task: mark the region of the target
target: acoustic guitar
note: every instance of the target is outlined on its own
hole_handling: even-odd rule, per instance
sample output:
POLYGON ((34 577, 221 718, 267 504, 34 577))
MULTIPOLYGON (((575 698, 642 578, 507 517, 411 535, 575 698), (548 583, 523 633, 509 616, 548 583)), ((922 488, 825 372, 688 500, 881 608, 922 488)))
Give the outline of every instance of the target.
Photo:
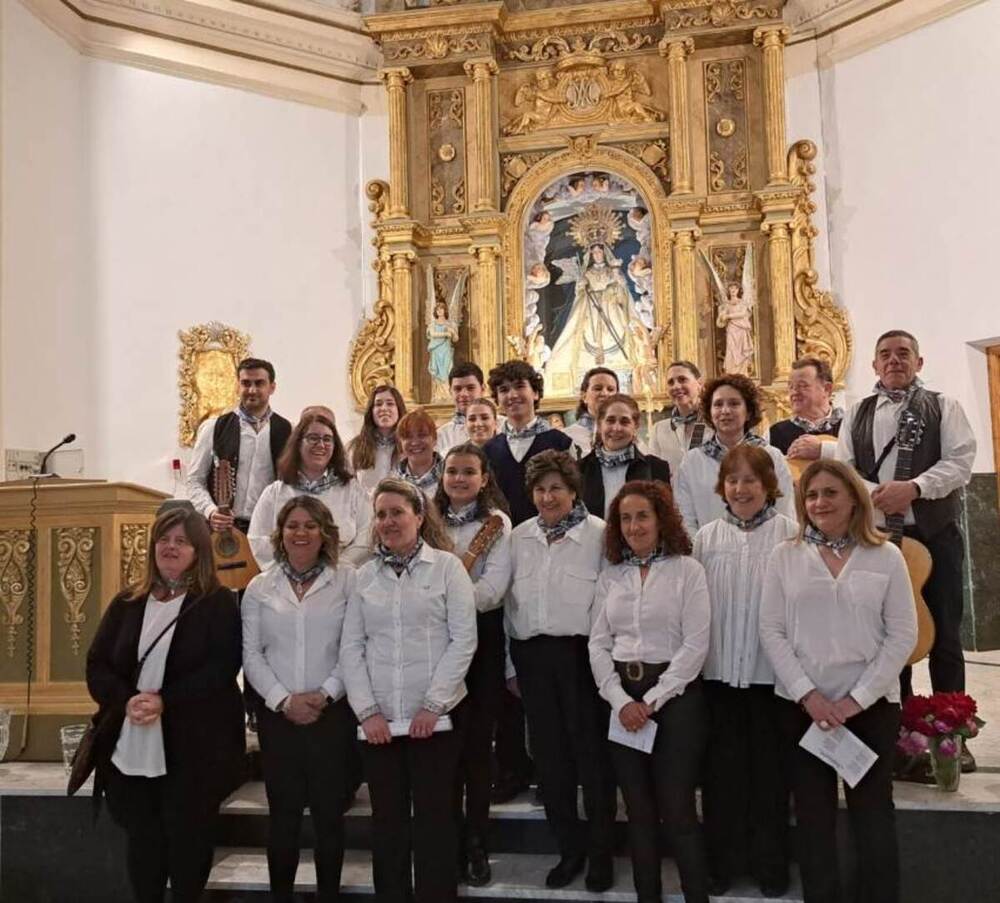
POLYGON ((478 559, 487 552, 503 533, 504 523, 501 517, 494 514, 485 519, 482 526, 473 538, 466 552, 462 557, 462 561, 468 573, 471 573, 478 559))
MULTIPOLYGON (((786 455, 786 462, 790 471, 794 485, 797 485, 804 471, 815 459, 795 458, 788 458, 786 455)), ((836 443, 838 440, 836 436, 822 434, 818 434, 814 436, 822 443, 836 443)))
MULTIPOLYGON (((253 577, 260 573, 260 569, 252 554, 248 539, 242 532, 233 527, 219 532, 212 531, 212 547, 216 573, 220 583, 230 589, 237 591, 245 589, 253 577)), ((215 500, 220 512, 224 514, 231 514, 232 499, 235 493, 235 475, 230 460, 220 460, 216 466, 214 478, 215 500)))

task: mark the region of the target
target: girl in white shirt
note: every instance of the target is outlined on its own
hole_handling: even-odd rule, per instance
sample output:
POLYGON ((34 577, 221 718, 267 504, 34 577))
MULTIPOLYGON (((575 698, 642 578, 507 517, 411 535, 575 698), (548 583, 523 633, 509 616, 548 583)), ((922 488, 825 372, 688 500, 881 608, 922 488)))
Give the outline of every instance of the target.
POLYGON ((765 569, 774 547, 797 534, 797 523, 775 510, 779 489, 771 457, 763 448, 739 444, 722 459, 716 491, 725 501, 725 515, 698 530, 693 555, 705 567, 712 607, 711 640, 703 672, 710 719, 710 737, 702 802, 711 876, 710 891, 719 896, 727 891, 734 876, 753 874, 766 897, 779 897, 788 889, 788 871, 786 847, 788 790, 780 764, 780 747, 773 670, 759 643, 758 616, 765 569))
POLYGON ((381 479, 388 476, 398 460, 398 452, 396 440, 396 428, 399 421, 406 413, 406 407, 400 392, 393 386, 385 384, 374 387, 364 413, 361 432, 350 441, 347 450, 350 466, 364 489, 370 494, 381 479))
POLYGON ((337 525, 341 547, 337 555, 347 563, 358 566, 370 557, 368 538, 370 507, 366 494, 347 466, 343 444, 333 422, 326 414, 308 408, 292 432, 278 461, 277 472, 278 479, 265 488, 254 509, 248 532, 248 538, 255 557, 262 570, 268 568, 275 560, 272 538, 277 524, 278 513, 287 502, 300 495, 313 495, 325 504, 337 525))
POLYGON ((858 899, 892 903, 899 902, 899 864, 892 794, 893 753, 900 722, 900 672, 917 642, 916 618, 911 585, 901 552, 874 529, 871 502, 858 476, 844 463, 820 459, 807 467, 797 487, 796 503, 800 524, 799 539, 779 545, 768 564, 759 618, 761 642, 775 672, 782 730, 787 744, 801 853, 799 861, 806 900, 841 901, 835 832, 838 782, 835 770, 797 745, 812 724, 824 732, 844 725, 879 756, 874 765, 854 788, 844 787, 858 864, 858 899))
POLYGON ((303 813, 309 807, 315 832, 315 857, 319 901, 338 900, 344 848, 343 813, 354 789, 350 776, 356 724, 347 702, 339 661, 340 640, 348 599, 354 586, 354 568, 336 561, 339 549, 338 530, 327 507, 316 497, 303 495, 286 502, 280 510, 272 542, 276 565, 250 581, 242 601, 244 675, 264 700, 257 719, 269 816, 267 855, 272 899, 278 903, 292 903, 303 813))
POLYGON ((517 687, 523 700, 536 770, 542 790, 547 819, 555 834, 561 859, 546 877, 546 886, 553 889, 569 885, 589 860, 586 889, 599 893, 613 886, 613 831, 616 802, 607 745, 607 711, 600 703, 588 665, 587 644, 594 612, 597 581, 603 562, 603 520, 588 513, 580 498, 581 484, 578 468, 568 452, 547 449, 527 462, 525 481, 539 515, 516 526, 511 537, 513 580, 506 604, 506 626, 517 687), (577 787, 582 784, 588 830, 578 822, 577 787))
POLYGON ((511 525, 504 500, 495 487, 485 453, 473 442, 453 446, 444 459, 443 477, 434 501, 454 544, 454 553, 460 557, 474 583, 478 645, 466 678, 471 710, 467 722, 457 785, 458 817, 463 826, 460 859, 464 879, 472 886, 483 886, 492 879, 486 847, 490 803, 492 740, 504 687, 504 663, 503 600, 511 580, 510 537, 511 525))
POLYGON ((636 480, 626 484, 612 502, 604 544, 609 565, 598 582, 598 609, 589 640, 590 665, 601 696, 611 705, 612 715, 627 732, 656 730, 650 754, 613 742, 608 743, 628 813, 633 876, 639 903, 660 903, 661 895, 660 823, 668 829, 686 903, 708 903, 708 877, 703 837, 697 815, 695 797, 707 735, 707 716, 699 674, 709 643, 709 600, 703 567, 690 556, 691 545, 665 483, 636 480))
POLYGON ((375 488, 373 537, 378 555, 358 571, 355 588, 351 595, 341 645, 342 672, 349 700, 365 736, 362 752, 373 809, 373 862, 376 897, 380 902, 413 899, 418 903, 447 903, 456 899, 458 838, 455 816, 454 785, 464 723, 465 676, 476 649, 475 591, 462 562, 450 551, 452 545, 437 513, 420 490, 406 481, 388 478, 375 488), (452 728, 434 732, 444 714, 450 718, 452 728))
POLYGON ((701 527, 723 516, 725 509, 722 498, 715 492, 721 460, 727 451, 741 444, 763 447, 772 458, 781 494, 776 504, 779 513, 793 516, 793 490, 791 476, 783 454, 751 431, 761 422, 762 414, 760 395, 755 383, 744 375, 724 374, 708 383, 701 395, 703 417, 714 428, 714 435, 699 446, 686 452, 681 462, 674 485, 676 501, 689 535, 693 539, 701 527))

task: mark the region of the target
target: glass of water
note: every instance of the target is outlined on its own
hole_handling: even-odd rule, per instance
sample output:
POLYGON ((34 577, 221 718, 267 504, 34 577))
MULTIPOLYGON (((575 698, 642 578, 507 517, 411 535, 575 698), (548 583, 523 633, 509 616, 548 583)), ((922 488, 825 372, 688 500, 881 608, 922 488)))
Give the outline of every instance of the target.
POLYGON ((69 775, 74 757, 79 747, 80 743, 88 728, 88 724, 71 724, 62 727, 60 730, 60 735, 63 759, 66 774, 69 775))
POLYGON ((8 748, 10 735, 10 728, 12 713, 8 710, 4 709, 0 709, 0 762, 4 759, 8 748))

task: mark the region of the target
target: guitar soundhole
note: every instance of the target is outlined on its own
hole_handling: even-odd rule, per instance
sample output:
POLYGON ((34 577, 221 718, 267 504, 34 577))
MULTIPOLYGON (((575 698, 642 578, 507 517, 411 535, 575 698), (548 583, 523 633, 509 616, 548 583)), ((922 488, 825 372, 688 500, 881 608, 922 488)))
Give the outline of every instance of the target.
POLYGON ((240 548, 238 541, 230 534, 224 534, 217 537, 216 550, 219 555, 223 557, 231 557, 237 554, 240 548))

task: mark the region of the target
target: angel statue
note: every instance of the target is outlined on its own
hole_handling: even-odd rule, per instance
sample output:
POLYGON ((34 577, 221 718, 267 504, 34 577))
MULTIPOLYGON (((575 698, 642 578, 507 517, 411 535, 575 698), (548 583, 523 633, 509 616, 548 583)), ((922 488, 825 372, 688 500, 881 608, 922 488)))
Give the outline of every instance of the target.
POLYGON ((638 358, 635 335, 630 324, 639 317, 622 271, 622 261, 617 258, 612 249, 622 235, 623 227, 620 215, 608 207, 592 202, 572 219, 568 233, 582 251, 577 257, 554 260, 562 273, 556 284, 575 284, 574 298, 564 325, 555 341, 546 369, 547 373, 567 373, 571 384, 578 384, 585 371, 596 365, 606 366, 614 370, 630 371, 638 358))
POLYGON ((464 271, 458 277, 447 301, 437 298, 433 285, 433 267, 428 267, 428 303, 427 308, 428 370, 432 379, 432 401, 449 401, 449 375, 454 362, 454 345, 458 342, 464 284, 466 275, 464 271))
POLYGON ((745 254, 740 283, 732 282, 726 286, 702 249, 700 253, 711 275, 718 299, 717 326, 725 329, 726 341, 723 369, 727 373, 751 375, 754 355, 753 330, 753 309, 755 305, 752 255, 749 245, 745 254))

